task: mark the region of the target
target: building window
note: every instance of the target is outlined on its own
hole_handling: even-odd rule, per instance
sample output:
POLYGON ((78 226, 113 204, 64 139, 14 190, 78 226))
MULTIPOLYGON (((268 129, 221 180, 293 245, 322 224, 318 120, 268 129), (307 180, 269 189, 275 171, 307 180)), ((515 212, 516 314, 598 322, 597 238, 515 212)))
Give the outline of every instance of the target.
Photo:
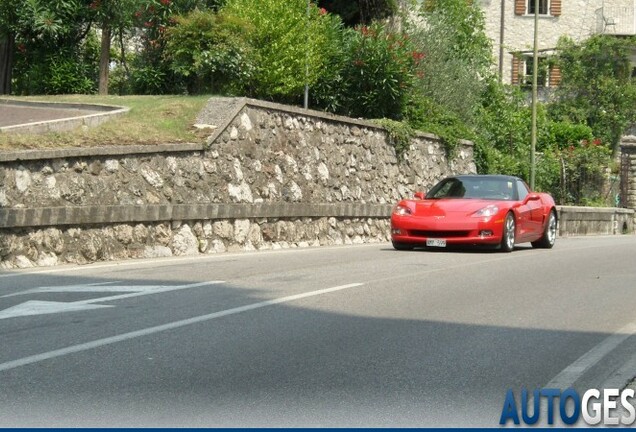
MULTIPOLYGON (((549 87, 549 82, 548 80, 549 76, 549 69, 548 65, 547 58, 543 57, 538 57, 538 63, 537 86, 540 87, 549 87)), ((533 83, 533 57, 525 57, 522 71, 523 73, 521 82, 522 86, 531 88, 533 83)))
POLYGON ((539 15, 548 15, 550 11, 549 6, 549 0, 527 0, 527 14, 535 15, 535 8, 538 3, 539 10, 539 15))
MULTIPOLYGON (((530 55, 514 54, 512 60, 512 68, 511 85, 519 85, 526 89, 532 89, 533 73, 533 57, 530 55)), ((540 88, 553 88, 559 86, 561 81, 561 72, 559 67, 551 61, 548 56, 539 57, 537 84, 540 88)))
POLYGON ((533 15, 536 7, 538 6, 538 14, 545 16, 559 17, 561 14, 562 4, 562 0, 514 0, 514 12, 516 16, 533 15))

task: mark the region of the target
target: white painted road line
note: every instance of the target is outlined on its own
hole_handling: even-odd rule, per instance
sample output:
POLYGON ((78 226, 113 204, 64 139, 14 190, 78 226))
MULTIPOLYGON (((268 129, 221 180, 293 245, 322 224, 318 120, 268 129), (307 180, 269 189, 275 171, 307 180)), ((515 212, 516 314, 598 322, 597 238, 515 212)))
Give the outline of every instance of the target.
POLYGON ((0 364, 0 372, 5 371, 59 357, 133 339, 208 321, 227 316, 237 314, 270 306, 344 290, 357 287, 364 285, 363 283, 354 283, 345 285, 288 296, 264 301, 187 319, 148 328, 72 346, 11 361, 0 364))
POLYGON ((566 389, 570 387, 592 367, 598 363, 608 354, 616 348, 629 337, 636 335, 636 320, 620 329, 587 352, 552 379, 545 387, 549 388, 566 389))
POLYGON ((127 293, 72 302, 39 301, 35 300, 25 302, 4 310, 0 311, 0 320, 19 317, 97 309, 112 306, 103 306, 94 304, 148 295, 181 290, 210 285, 224 283, 224 281, 208 281, 182 285, 150 285, 98 286, 94 284, 84 285, 41 287, 1 297, 8 297, 25 294, 42 293, 69 293, 121 292, 127 293))

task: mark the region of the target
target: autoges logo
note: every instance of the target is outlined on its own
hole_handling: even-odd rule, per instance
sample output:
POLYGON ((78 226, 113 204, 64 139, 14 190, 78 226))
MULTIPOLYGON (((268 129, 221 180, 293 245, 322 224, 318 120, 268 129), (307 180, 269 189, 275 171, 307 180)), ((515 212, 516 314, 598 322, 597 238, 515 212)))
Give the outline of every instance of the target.
POLYGON ((522 389, 520 405, 518 405, 512 389, 507 390, 499 423, 505 425, 512 423, 518 425, 522 422, 527 425, 534 425, 541 421, 553 426, 557 414, 564 425, 575 425, 581 417, 587 425, 633 425, 636 419, 636 411, 633 404, 635 391, 631 389, 620 390, 616 389, 590 389, 584 392, 582 396, 575 390, 571 388, 563 391, 552 388, 535 389, 531 394, 527 389, 522 389), (542 418, 543 413, 547 416, 542 418))

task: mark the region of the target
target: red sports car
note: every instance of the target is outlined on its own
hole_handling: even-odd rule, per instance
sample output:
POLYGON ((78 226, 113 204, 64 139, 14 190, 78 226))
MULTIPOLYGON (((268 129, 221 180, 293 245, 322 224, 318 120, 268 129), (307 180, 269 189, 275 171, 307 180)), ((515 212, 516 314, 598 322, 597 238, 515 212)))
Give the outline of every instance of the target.
POLYGON ((532 192, 523 180, 516 177, 500 175, 462 175, 445 178, 437 184, 425 195, 421 192, 416 193, 414 199, 402 200, 394 207, 391 218, 391 235, 394 248, 398 250, 412 249, 417 246, 442 247, 453 245, 490 245, 499 247, 502 251, 511 252, 517 243, 531 242, 533 247, 552 248, 556 240, 557 222, 557 214, 553 198, 547 193, 532 192))

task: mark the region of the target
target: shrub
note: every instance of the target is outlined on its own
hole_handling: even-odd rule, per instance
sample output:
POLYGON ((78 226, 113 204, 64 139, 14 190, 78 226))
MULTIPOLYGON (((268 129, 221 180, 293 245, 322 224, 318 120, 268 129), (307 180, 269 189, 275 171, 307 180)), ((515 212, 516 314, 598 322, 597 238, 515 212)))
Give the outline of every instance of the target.
POLYGON ((226 15, 218 15, 210 11, 196 10, 176 19, 176 25, 167 31, 167 42, 164 55, 169 62, 171 70, 183 79, 186 84, 189 93, 211 92, 216 93, 240 93, 252 79, 254 68, 254 54, 251 48, 245 41, 246 28, 245 24, 226 15))
POLYGON ((329 45, 328 36, 333 33, 327 31, 335 18, 313 5, 308 12, 306 0, 228 0, 226 4, 219 12, 223 15, 246 23, 250 26, 245 38, 254 51, 254 73, 247 86, 249 94, 256 97, 281 101, 297 100, 303 93, 305 84, 313 86, 325 69, 327 46, 329 45))
POLYGON ((415 50, 407 35, 392 33, 377 23, 369 27, 363 26, 347 31, 346 59, 344 63, 342 73, 343 81, 341 90, 343 94, 342 110, 345 114, 355 117, 403 119, 413 88, 416 64, 423 58, 423 54, 415 50))

